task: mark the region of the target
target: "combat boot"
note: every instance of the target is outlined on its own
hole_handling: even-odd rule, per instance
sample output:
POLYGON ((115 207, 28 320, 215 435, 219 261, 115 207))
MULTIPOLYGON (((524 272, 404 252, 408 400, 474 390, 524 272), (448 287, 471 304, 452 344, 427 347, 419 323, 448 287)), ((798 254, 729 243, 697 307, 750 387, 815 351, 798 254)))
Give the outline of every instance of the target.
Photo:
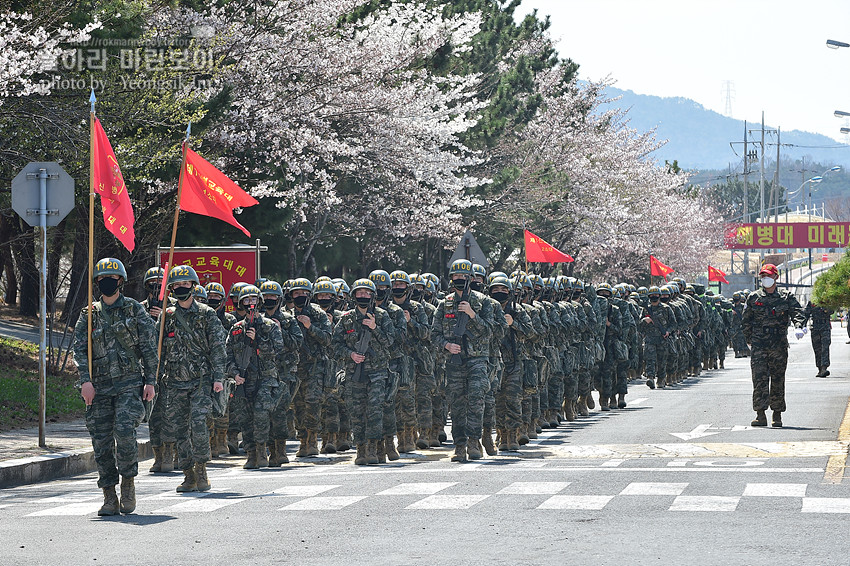
POLYGON ((299 458, 306 457, 309 453, 307 436, 303 436, 299 438, 300 444, 299 448, 296 453, 295 456, 299 458))
POLYGON ((651 378, 650 378, 646 380, 646 384, 649 388, 654 390, 656 388, 655 381, 651 378))
POLYGON ((441 444, 447 442, 448 438, 445 429, 444 425, 438 425, 437 428, 438 437, 439 441, 441 444))
POLYGON ((567 399, 564 404, 564 408, 565 418, 568 422, 574 422, 576 419, 576 415, 574 401, 567 399))
POLYGON ((319 452, 317 442, 317 431, 313 430, 309 430, 307 438, 307 456, 315 456, 319 455, 319 452))
POLYGON ((490 428, 484 427, 483 432, 481 443, 488 456, 493 456, 497 454, 497 450, 495 445, 493 441, 492 432, 490 428))
POLYGON ((257 443, 256 448, 257 468, 268 467, 269 461, 267 449, 267 445, 264 443, 257 443))
POLYGON ((172 472, 175 468, 174 461, 177 457, 175 447, 175 443, 165 443, 162 447, 162 451, 161 472, 167 473, 168 472, 172 472))
POLYGON ((609 411, 610 409, 608 403, 607 397, 604 397, 600 394, 599 402, 601 411, 609 411))
POLYGON ((407 452, 415 452, 418 448, 418 441, 417 428, 414 426, 410 426, 406 428, 407 434, 407 452))
POLYGON ((171 443, 171 447, 173 455, 173 459, 172 464, 173 468, 171 469, 179 469, 179 456, 178 451, 176 445, 176 443, 171 443))
POLYGON ((427 449, 430 447, 430 443, 428 439, 429 432, 425 429, 419 429, 415 447, 421 450, 427 449))
POLYGON ((356 447, 356 456, 354 460, 354 465, 367 465, 366 448, 366 444, 358 444, 356 447))
POLYGON ((530 443, 530 438, 528 434, 528 425, 524 424, 519 430, 517 438, 519 445, 524 445, 530 443))
POLYGON ((460 463, 467 462, 467 449, 466 445, 456 445, 454 455, 450 458, 451 462, 458 462, 460 463))
POLYGON ((113 516, 119 514, 120 510, 119 500, 116 491, 115 486, 103 487, 102 489, 104 497, 104 502, 98 511, 98 516, 113 516))
POLYGON ((162 472, 162 455, 163 447, 159 446, 152 447, 154 455, 154 462, 148 472, 154 473, 162 472))
POLYGON ((781 415, 781 411, 774 410, 772 414, 772 426, 776 428, 780 428, 784 425, 782 425, 781 415))
POLYGON ((397 450, 395 445, 393 436, 387 436, 384 440, 384 447, 388 460, 395 461, 399 459, 400 457, 399 451, 397 450))
POLYGON ((724 364, 725 360, 721 359, 719 362, 719 369, 725 369, 724 364))
POLYGON ((197 491, 202 492, 210 490, 211 486, 207 474, 206 463, 196 463, 194 468, 196 480, 197 491))
POLYGON ((136 507, 136 497, 134 481, 134 477, 128 476, 122 476, 120 488, 121 495, 120 498, 120 512, 125 514, 132 513, 136 507))
POLYGON ((657 380, 657 388, 662 389, 664 389, 666 385, 666 377, 658 377, 657 380))
MULTIPOLYGON (((277 458, 276 462, 278 462, 277 467, 281 465, 291 463, 286 453, 286 440, 274 440, 273 443, 276 449, 276 454, 277 458)), ((271 467, 271 460, 270 465, 271 467)))
POLYGON ((243 469, 258 469, 258 463, 257 450, 253 449, 247 451, 248 456, 246 462, 243 466, 243 469))
POLYGON ((498 451, 508 451, 508 430, 503 428, 500 429, 498 429, 499 442, 498 447, 498 451))
POLYGON ((397 453, 407 453, 412 451, 412 447, 408 447, 408 431, 407 427, 402 427, 402 429, 397 432, 397 453))
POLYGON ((225 456, 229 454, 229 449, 227 441, 227 433, 226 429, 220 429, 216 431, 218 457, 225 456))
POLYGON ((482 458, 482 450, 481 445, 479 439, 469 439, 466 447, 467 451, 468 458, 471 460, 478 460, 482 458))
POLYGON ((542 433, 542 419, 538 417, 538 419, 535 419, 534 424, 534 430, 536 434, 538 434, 542 433))
POLYGON ((184 476, 184 481, 175 490, 180 493, 189 492, 194 492, 198 490, 196 475, 193 466, 183 470, 184 476))
POLYGON ((376 451, 378 460, 378 464, 387 464, 387 456, 386 449, 384 445, 384 440, 382 439, 377 441, 376 442, 376 451))
POLYGON ((626 408, 627 405, 625 399, 625 394, 620 393, 622 394, 618 394, 617 407, 620 409, 626 408))
POLYGON ((344 452, 350 449, 351 445, 349 437, 350 433, 348 432, 339 432, 336 439, 337 443, 336 446, 337 452, 344 452))
POLYGON ((589 393, 586 397, 585 399, 587 408, 591 410, 593 410, 595 407, 594 399, 593 398, 592 393, 589 393))
POLYGON ((322 453, 333 454, 337 453, 336 438, 336 433, 329 433, 324 434, 322 441, 322 453))
POLYGON ((379 463, 379 458, 377 453, 378 445, 378 440, 368 440, 367 442, 365 459, 366 457, 366 464, 373 465, 379 463))
POLYGON ((508 440, 508 451, 518 451, 520 448, 520 443, 518 439, 519 433, 519 429, 506 429, 508 440))
POLYGON ((577 411, 579 416, 585 417, 589 416, 589 412, 585 397, 580 395, 577 402, 577 411))
POLYGON ((767 427, 767 419, 765 410, 757 410, 757 415, 756 419, 751 422, 751 426, 756 427, 767 427))
POLYGON ((230 455, 239 455, 238 438, 238 433, 234 432, 227 432, 227 445, 228 451, 230 455))
POLYGON ((441 443, 439 439, 439 432, 438 427, 431 427, 430 431, 430 435, 429 442, 430 447, 440 447, 441 443))
POLYGON ((619 408, 618 405, 617 398, 614 394, 609 399, 609 408, 613 410, 619 408))

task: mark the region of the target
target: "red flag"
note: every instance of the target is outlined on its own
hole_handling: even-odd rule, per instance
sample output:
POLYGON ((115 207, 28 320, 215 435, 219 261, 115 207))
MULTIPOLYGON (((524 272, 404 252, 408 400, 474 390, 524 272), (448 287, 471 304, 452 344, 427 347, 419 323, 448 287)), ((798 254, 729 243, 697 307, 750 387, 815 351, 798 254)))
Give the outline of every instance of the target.
POLYGON ((729 284, 728 280, 725 277, 726 273, 720 270, 709 265, 708 268, 708 280, 711 281, 723 282, 724 283, 729 284))
POLYGON ((134 249, 134 216, 131 202, 119 167, 113 150, 99 119, 95 118, 93 123, 92 150, 93 162, 92 179, 95 192, 101 196, 101 202, 105 226, 131 253, 134 249))
POLYGON ((525 242, 525 247, 526 261, 531 262, 541 262, 550 263, 571 262, 575 261, 572 257, 558 250, 534 234, 527 230, 524 231, 525 242))
POLYGON ((181 210, 218 218, 238 228, 250 238, 250 232, 241 225, 233 216, 233 209, 237 207, 246 207, 258 204, 257 200, 250 196, 220 171, 189 148, 185 148, 186 154, 183 184, 179 206, 181 210))
POLYGON ((667 275, 674 272, 672 268, 664 264, 652 255, 650 255, 651 275, 656 276, 663 276, 666 282, 667 278, 667 275))

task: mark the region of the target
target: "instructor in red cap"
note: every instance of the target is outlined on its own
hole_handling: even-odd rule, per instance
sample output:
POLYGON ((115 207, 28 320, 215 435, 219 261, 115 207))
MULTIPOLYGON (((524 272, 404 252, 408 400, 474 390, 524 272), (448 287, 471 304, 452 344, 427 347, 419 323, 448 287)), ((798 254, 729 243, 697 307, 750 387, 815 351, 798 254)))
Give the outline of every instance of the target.
POLYGON ((781 413, 786 410, 785 397, 785 375, 788 353, 788 344, 787 329, 791 322, 797 330, 796 335, 798 341, 803 335, 805 321, 801 306, 795 297, 786 291, 777 288, 778 270, 774 264, 764 264, 759 273, 761 287, 749 295, 746 308, 743 313, 742 330, 747 342, 752 346, 751 369, 754 389, 753 396, 753 408, 757 413, 756 419, 751 422, 752 426, 767 426, 766 409, 772 409, 772 426, 782 427, 781 413))

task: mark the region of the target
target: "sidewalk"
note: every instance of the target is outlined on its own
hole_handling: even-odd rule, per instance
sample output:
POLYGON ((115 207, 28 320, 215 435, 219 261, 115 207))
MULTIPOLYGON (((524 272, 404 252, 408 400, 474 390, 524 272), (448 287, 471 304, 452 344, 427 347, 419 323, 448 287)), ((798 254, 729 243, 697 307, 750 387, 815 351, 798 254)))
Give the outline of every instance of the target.
MULTIPOLYGON (((45 432, 46 448, 39 448, 38 443, 38 428, 19 429, 0 434, 0 489, 14 486, 39 482, 65 476, 87 473, 96 470, 90 437, 83 420, 64 423, 48 423, 45 432)), ((137 430, 137 437, 140 461, 151 458, 152 452, 149 442, 147 424, 143 424, 137 430)))

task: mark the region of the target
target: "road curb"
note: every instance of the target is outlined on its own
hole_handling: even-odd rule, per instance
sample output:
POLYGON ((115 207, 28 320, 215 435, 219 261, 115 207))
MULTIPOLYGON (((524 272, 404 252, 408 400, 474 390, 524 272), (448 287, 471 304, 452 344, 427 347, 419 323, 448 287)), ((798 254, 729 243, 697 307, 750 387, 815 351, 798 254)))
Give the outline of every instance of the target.
MULTIPOLYGON (((0 489, 5 488, 41 482, 61 477, 78 475, 92 472, 97 469, 92 448, 61 452, 38 456, 9 460, 0 463, 0 489)), ((154 457, 150 441, 138 442, 139 462, 154 457)))

